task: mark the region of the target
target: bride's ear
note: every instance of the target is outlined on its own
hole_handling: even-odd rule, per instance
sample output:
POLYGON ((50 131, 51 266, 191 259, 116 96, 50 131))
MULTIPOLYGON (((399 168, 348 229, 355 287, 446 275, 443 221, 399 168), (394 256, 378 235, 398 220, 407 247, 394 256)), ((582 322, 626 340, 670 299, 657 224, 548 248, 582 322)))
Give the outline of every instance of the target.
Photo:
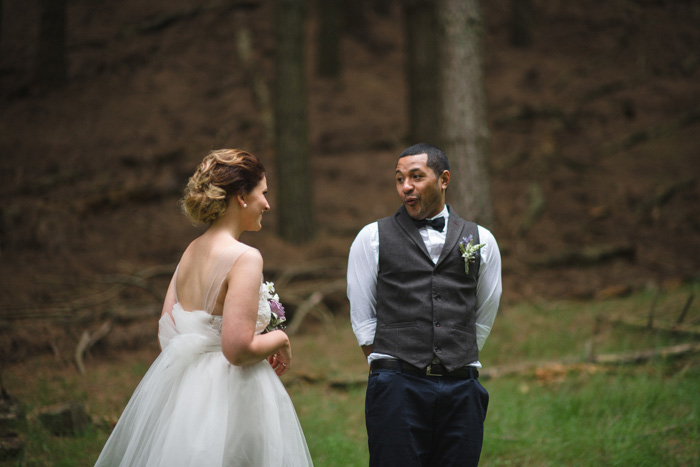
POLYGON ((242 194, 238 194, 237 196, 236 194, 236 199, 239 204, 242 208, 246 208, 247 207, 247 203, 246 203, 242 194))

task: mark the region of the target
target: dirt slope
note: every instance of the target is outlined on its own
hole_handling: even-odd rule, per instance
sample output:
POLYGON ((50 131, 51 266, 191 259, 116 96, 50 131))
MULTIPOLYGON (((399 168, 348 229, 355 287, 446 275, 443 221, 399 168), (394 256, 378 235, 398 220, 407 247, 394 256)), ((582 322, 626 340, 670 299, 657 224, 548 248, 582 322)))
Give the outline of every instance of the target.
MULTIPOLYGON (((126 309, 152 303, 152 296, 136 287, 115 287, 117 274, 130 274, 157 265, 171 265, 197 232, 178 211, 177 200, 188 175, 210 147, 242 146, 260 155, 269 167, 273 212, 265 219, 265 231, 243 238, 262 250, 270 274, 289 265, 326 257, 344 258, 355 234, 365 224, 393 212, 398 205, 391 178, 396 155, 408 144, 401 16, 395 2, 389 16, 370 13, 370 36, 364 40, 346 37, 343 43, 343 77, 338 83, 313 77, 313 42, 309 53, 312 154, 319 236, 311 245, 289 246, 274 236, 275 167, 247 73, 237 54, 237 32, 250 28, 259 75, 271 84, 273 47, 272 1, 261 1, 258 9, 242 10, 216 2, 205 5, 193 0, 100 2, 75 0, 68 3, 69 83, 59 90, 43 91, 31 84, 37 36, 38 1, 4 3, 0 53, 2 108, 0 115, 0 313, 9 353, 39 338, 44 349, 66 332, 75 340, 83 327, 20 318, 98 313, 108 304, 126 309)), ((700 7, 689 1, 584 1, 576 2, 536 2, 532 47, 521 50, 508 45, 508 1, 487 1, 486 75, 492 143, 493 196, 496 214, 495 232, 504 256, 504 303, 535 298, 594 298, 660 284, 666 287, 698 278, 700 259, 699 183, 700 76, 700 7)), ((168 284, 164 277, 152 286, 158 291, 168 284)), ((308 35, 312 40, 316 20, 312 16, 308 35)), ((336 313, 344 313, 346 305, 334 303, 336 313)))

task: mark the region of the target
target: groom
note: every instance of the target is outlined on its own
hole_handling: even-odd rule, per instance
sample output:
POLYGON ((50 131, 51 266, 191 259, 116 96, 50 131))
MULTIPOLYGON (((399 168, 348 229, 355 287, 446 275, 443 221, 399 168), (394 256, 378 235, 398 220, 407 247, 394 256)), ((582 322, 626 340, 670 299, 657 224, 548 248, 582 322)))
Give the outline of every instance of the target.
POLYGON ((477 465, 482 447, 484 421, 488 403, 488 394, 478 381, 478 353, 489 334, 498 309, 501 292, 501 260, 496 240, 487 229, 460 218, 445 202, 445 193, 450 181, 449 161, 441 149, 427 144, 417 144, 405 150, 398 158, 395 174, 396 189, 404 204, 396 214, 365 226, 358 234, 350 249, 347 276, 353 330, 370 366, 365 408, 371 466, 428 466, 477 465), (467 244, 470 236, 473 246, 485 245, 466 258, 462 256, 460 244, 467 244))

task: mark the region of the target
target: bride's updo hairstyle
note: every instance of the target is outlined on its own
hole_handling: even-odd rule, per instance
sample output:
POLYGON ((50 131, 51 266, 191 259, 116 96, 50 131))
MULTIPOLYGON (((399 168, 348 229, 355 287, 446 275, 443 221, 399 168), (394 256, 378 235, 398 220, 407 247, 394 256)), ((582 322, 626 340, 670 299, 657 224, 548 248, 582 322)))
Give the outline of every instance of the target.
POLYGON ((220 149, 212 151, 206 155, 189 181, 184 191, 184 196, 181 202, 182 209, 194 222, 210 224, 223 215, 228 205, 231 196, 250 193, 265 176, 265 168, 256 156, 244 151, 236 149, 220 149))

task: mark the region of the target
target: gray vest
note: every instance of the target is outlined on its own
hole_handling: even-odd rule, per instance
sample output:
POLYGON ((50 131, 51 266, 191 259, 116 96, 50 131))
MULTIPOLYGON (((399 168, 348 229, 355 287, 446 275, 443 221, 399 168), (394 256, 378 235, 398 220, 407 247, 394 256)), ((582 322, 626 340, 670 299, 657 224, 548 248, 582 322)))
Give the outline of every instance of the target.
POLYGON ((475 245, 479 240, 477 225, 461 218, 450 209, 446 240, 437 264, 433 263, 417 228, 402 205, 396 215, 378 220, 379 242, 379 269, 377 281, 377 327, 373 348, 373 352, 389 354, 423 369, 437 357, 450 372, 478 359, 475 318, 476 289, 480 258, 478 252, 474 263, 470 263, 469 274, 465 274, 465 264, 459 249, 459 243, 463 237, 473 236, 475 245))

